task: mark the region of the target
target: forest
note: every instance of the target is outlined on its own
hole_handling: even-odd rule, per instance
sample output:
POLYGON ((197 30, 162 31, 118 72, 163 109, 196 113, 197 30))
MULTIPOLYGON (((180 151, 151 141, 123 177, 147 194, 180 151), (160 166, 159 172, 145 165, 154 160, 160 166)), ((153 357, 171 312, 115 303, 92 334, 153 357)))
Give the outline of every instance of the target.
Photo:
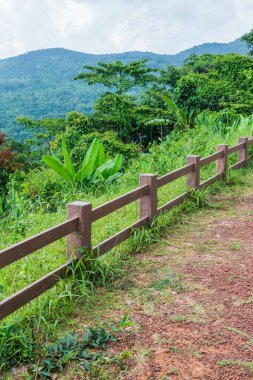
POLYGON ((18 56, 0 60, 0 130, 5 132, 10 137, 22 142, 29 137, 29 131, 16 122, 16 118, 22 115, 34 119, 55 118, 63 118, 69 112, 74 110, 86 114, 90 114, 93 108, 93 104, 104 91, 103 85, 98 84, 90 87, 86 82, 73 81, 74 76, 81 71, 83 65, 95 65, 99 62, 110 63, 116 61, 121 61, 125 64, 135 60, 148 59, 148 67, 163 68, 167 63, 176 66, 181 66, 184 60, 191 54, 201 55, 205 53, 216 54, 236 53, 247 56, 248 50, 246 43, 238 39, 229 43, 206 43, 181 52, 175 55, 157 54, 149 52, 130 52, 114 54, 88 54, 60 48, 56 48, 33 51, 18 56))
MULTIPOLYGON (((66 219, 67 203, 77 200, 89 201, 95 206, 133 189, 138 183, 138 174, 143 173, 154 173, 162 175, 183 165, 188 154, 208 155, 214 153, 218 143, 235 144, 239 136, 251 136, 253 131, 253 30, 242 37, 249 47, 249 55, 241 55, 236 53, 191 55, 186 58, 182 66, 167 65, 161 68, 152 67, 147 59, 140 59, 123 62, 118 60, 87 65, 73 76, 73 83, 78 83, 80 90, 99 86, 99 94, 93 105, 93 111, 89 113, 71 111, 63 117, 41 118, 34 119, 20 116, 17 121, 27 133, 23 142, 12 139, 5 132, 0 132, 0 250, 66 219)), ((23 361, 30 362, 34 360, 34 352, 40 352, 34 340, 41 342, 54 334, 70 313, 85 301, 81 295, 86 294, 89 301, 94 295, 94 287, 110 283, 119 275, 121 265, 131 251, 136 251, 157 240, 156 227, 150 232, 135 235, 115 253, 94 261, 88 259, 84 266, 85 274, 62 283, 6 319, 5 323, 0 327, 0 373, 23 361)), ((65 261, 65 242, 59 241, 24 261, 12 264, 12 273, 8 268, 1 270, 0 287, 0 301, 65 261)), ((97 222, 94 232, 94 243, 98 242, 134 220, 137 210, 137 205, 132 205, 122 212, 117 212, 112 219, 108 218, 106 225, 97 222)), ((169 188, 170 196, 177 196, 185 185, 181 180, 169 188)), ((39 370, 42 378, 50 378, 50 366, 45 359, 39 370)), ((212 167, 203 172, 203 180, 213 171, 212 167)), ((198 204, 205 201, 206 194, 201 194, 198 204)), ((167 196, 167 191, 161 195, 161 200, 167 196)), ((30 366, 32 372, 36 367, 30 366)))

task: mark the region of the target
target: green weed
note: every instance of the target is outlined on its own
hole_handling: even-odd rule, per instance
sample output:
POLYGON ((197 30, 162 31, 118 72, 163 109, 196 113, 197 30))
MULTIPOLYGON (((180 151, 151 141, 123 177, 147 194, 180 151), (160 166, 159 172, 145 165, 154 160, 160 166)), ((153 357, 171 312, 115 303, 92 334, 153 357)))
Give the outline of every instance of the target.
POLYGON ((243 367, 249 370, 249 372, 253 373, 253 362, 246 361, 242 361, 238 359, 225 359, 217 362, 218 365, 223 367, 226 366, 236 366, 243 367))
POLYGON ((161 291, 167 288, 180 292, 184 290, 183 285, 180 275, 172 273, 169 273, 165 279, 158 280, 152 283, 149 287, 161 291))

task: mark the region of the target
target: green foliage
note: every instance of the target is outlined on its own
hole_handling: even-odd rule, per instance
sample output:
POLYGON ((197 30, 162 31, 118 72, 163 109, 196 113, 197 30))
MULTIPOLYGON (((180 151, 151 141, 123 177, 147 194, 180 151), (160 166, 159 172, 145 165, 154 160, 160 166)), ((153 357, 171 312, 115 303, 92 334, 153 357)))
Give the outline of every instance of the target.
POLYGON ((18 193, 15 189, 14 183, 6 196, 0 196, 0 216, 8 214, 12 216, 16 219, 20 217, 24 214, 25 208, 23 200, 20 197, 18 193))
POLYGON ((253 56, 253 48, 252 50, 253 44, 253 29, 251 29, 248 33, 244 34, 241 38, 242 41, 246 42, 247 45, 250 50, 249 51, 249 55, 253 56))
POLYGON ((124 94, 104 93, 94 106, 94 112, 91 118, 91 122, 93 127, 103 131, 107 129, 116 131, 120 139, 124 141, 128 141, 132 139, 134 134, 135 126, 135 121, 134 110, 135 106, 134 97, 124 94))
POLYGON ((24 328, 16 324, 10 325, 4 324, 0 331, 0 372, 5 371, 12 366, 19 363, 26 364, 29 373, 44 379, 52 377, 54 372, 62 372, 67 363, 74 360, 80 362, 86 370, 89 370, 90 363, 95 361, 104 356, 104 353, 97 351, 99 348, 105 350, 108 343, 117 340, 102 327, 94 328, 88 327, 84 332, 82 336, 69 332, 66 336, 52 344, 44 345, 43 342, 38 343, 36 338, 32 331, 24 328))
MULTIPOLYGON (((95 138, 99 139, 103 145, 106 152, 109 157, 112 157, 118 154, 122 154, 124 158, 124 163, 125 165, 129 163, 129 160, 137 157, 140 150, 140 148, 138 145, 131 143, 126 144, 119 140, 115 131, 108 130, 110 131, 100 132, 96 131, 82 135, 80 135, 77 143, 71 151, 71 156, 74 162, 78 165, 80 165, 84 155, 87 150, 89 146, 95 138)), ((68 141, 67 137, 65 133, 66 140, 69 147, 69 141, 71 141, 71 134, 68 141)))
POLYGON ((115 339, 111 334, 107 333, 103 327, 98 328, 87 328, 84 334, 81 338, 77 334, 68 333, 64 338, 60 339, 52 345, 48 345, 45 350, 45 354, 43 355, 43 359, 38 367, 34 367, 33 371, 35 373, 43 378, 52 378, 53 373, 58 372, 62 372, 67 363, 73 360, 79 360, 83 365, 86 370, 89 370, 90 362, 94 362, 105 355, 97 352, 89 352, 86 350, 99 348, 106 349, 107 344, 115 339))
POLYGON ((149 83, 155 81, 156 77, 152 73, 156 71, 155 69, 147 67, 147 59, 141 59, 143 60, 133 61, 125 64, 120 61, 116 61, 111 63, 98 62, 97 66, 92 66, 88 65, 84 66, 85 72, 79 74, 74 78, 84 80, 88 85, 101 84, 120 95, 127 92, 134 87, 145 86, 149 83))
POLYGON ((18 117, 17 122, 22 125, 26 128, 31 131, 31 138, 26 142, 35 148, 44 151, 50 150, 50 144, 54 139, 57 134, 63 132, 65 129, 65 120, 63 119, 52 118, 48 119, 38 120, 35 121, 29 118, 25 117, 18 117))
POLYGON ((101 61, 108 63, 121 60, 125 64, 135 60, 149 59, 149 67, 161 68, 168 64, 178 66, 182 65, 183 61, 189 54, 194 53, 200 55, 204 53, 217 54, 224 54, 230 52, 236 52, 240 54, 247 54, 248 50, 245 42, 237 40, 228 44, 205 44, 174 55, 162 55, 146 52, 131 52, 119 54, 99 55, 81 53, 59 48, 39 50, 31 52, 12 58, 1 60, 0 65, 1 109, 0 129, 13 138, 23 141, 30 136, 30 131, 17 124, 16 119, 21 115, 33 119, 63 118, 69 112, 73 110, 87 114, 91 112, 93 103, 103 92, 103 85, 90 86, 80 81, 73 81, 73 77, 79 72, 83 65, 96 65, 101 61))
POLYGON ((0 329, 0 372, 12 366, 21 361, 29 361, 34 355, 34 350, 36 346, 35 339, 32 331, 18 324, 14 324, 10 325, 4 323, 0 329))
POLYGON ((213 111, 218 111, 226 108, 230 108, 247 115, 251 114, 253 102, 253 89, 252 85, 253 67, 253 61, 249 58, 236 54, 216 55, 212 56, 208 54, 199 57, 195 55, 189 57, 182 68, 177 69, 180 77, 174 85, 173 90, 174 98, 177 104, 185 109, 190 116, 190 112, 195 115, 206 109, 213 111))
POLYGON ((165 289, 169 288, 176 291, 180 292, 183 291, 183 287, 182 280, 180 275, 173 273, 169 273, 166 278, 153 282, 149 287, 157 290, 162 291, 165 289))
POLYGON ((56 156, 47 155, 43 156, 43 162, 67 182, 74 184, 95 183, 101 181, 107 185, 114 179, 119 177, 123 158, 119 153, 113 160, 106 160, 103 146, 99 139, 94 139, 84 157, 79 169, 76 171, 70 157, 67 146, 64 134, 62 134, 62 152, 64 160, 63 164, 56 156))

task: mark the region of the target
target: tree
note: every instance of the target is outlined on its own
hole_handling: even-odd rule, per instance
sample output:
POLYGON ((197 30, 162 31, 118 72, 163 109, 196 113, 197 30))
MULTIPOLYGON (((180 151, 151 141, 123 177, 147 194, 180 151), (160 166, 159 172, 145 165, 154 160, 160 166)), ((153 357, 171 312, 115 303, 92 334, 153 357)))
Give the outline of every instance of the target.
POLYGON ((253 56, 253 29, 251 29, 251 31, 243 35, 241 38, 242 41, 245 41, 249 49, 252 49, 249 51, 249 55, 253 56))
POLYGON ((91 121, 94 128, 101 131, 110 130, 116 131, 120 139, 124 141, 129 141, 132 139, 135 126, 134 109, 136 105, 134 100, 136 99, 130 95, 113 93, 108 92, 101 96, 96 103, 94 107, 94 112, 91 118, 91 121))
POLYGON ((0 133, 0 193, 4 193, 5 191, 5 187, 9 179, 9 175, 19 168, 20 165, 17 163, 16 158, 16 153, 15 151, 11 151, 10 147, 6 146, 5 143, 5 135, 2 133, 0 133))
POLYGON ((141 60, 133 61, 127 64, 125 64, 120 61, 109 63, 98 62, 97 66, 91 66, 87 65, 83 68, 87 70, 79 74, 73 79, 77 80, 80 79, 85 81, 88 85, 98 84, 102 84, 113 92, 114 92, 120 95, 126 93, 134 87, 145 87, 148 83, 156 81, 156 77, 152 74, 158 70, 151 68, 147 67, 147 62, 146 58, 141 60))
POLYGON ((240 113, 247 115, 252 113, 253 79, 253 61, 249 57, 236 54, 215 55, 205 54, 201 56, 192 55, 186 60, 184 66, 177 69, 180 75, 180 79, 176 83, 173 93, 173 99, 181 109, 185 109, 188 115, 195 115, 204 110, 218 111, 224 109, 233 109, 240 113))
POLYGON ((147 60, 143 59, 125 64, 119 61, 111 63, 105 63, 101 62, 96 66, 83 66, 87 70, 74 78, 83 80, 90 85, 97 84, 101 84, 108 88, 108 91, 99 98, 94 107, 95 111, 91 119, 94 127, 101 130, 108 129, 117 131, 120 138, 125 142, 131 141, 133 137, 133 132, 136 131, 136 122, 134 116, 135 98, 127 93, 135 87, 145 87, 149 84, 157 81, 157 77, 153 73, 158 70, 147 67, 147 60))
POLYGON ((59 134, 65 131, 66 123, 65 119, 52 118, 48 118, 40 120, 33 120, 29 118, 21 116, 17 119, 18 123, 23 125, 32 132, 33 137, 26 141, 29 142, 31 146, 35 147, 38 151, 38 148, 43 151, 50 151, 50 144, 55 138, 56 134, 59 134))

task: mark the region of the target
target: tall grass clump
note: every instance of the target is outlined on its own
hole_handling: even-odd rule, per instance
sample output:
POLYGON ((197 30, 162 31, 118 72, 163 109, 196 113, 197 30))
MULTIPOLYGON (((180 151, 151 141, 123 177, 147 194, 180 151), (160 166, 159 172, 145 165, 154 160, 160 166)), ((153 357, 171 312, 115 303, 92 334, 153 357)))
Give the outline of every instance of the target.
MULTIPOLYGON (((26 177, 18 188, 13 182, 14 189, 11 193, 20 203, 16 211, 14 201, 9 205, 11 212, 0 219, 0 250, 21 240, 66 220, 66 203, 76 200, 91 202, 94 207, 127 192, 138 186, 138 175, 142 173, 155 173, 160 176, 185 165, 187 154, 197 154, 203 157, 215 152, 217 144, 226 143, 230 146, 236 144, 240 136, 251 136, 253 129, 253 117, 239 118, 229 126, 223 124, 219 114, 204 112, 197 117, 194 128, 176 129, 159 144, 152 144, 147 153, 143 154, 133 161, 121 178, 103 187, 102 191, 98 188, 79 188, 68 192, 65 187, 63 192, 61 186, 65 186, 47 168, 41 171, 41 183, 46 176, 52 196, 48 196, 48 205, 40 204, 38 199, 36 205, 26 196, 26 189, 31 185, 32 175, 26 177), (50 203, 52 198, 53 207, 50 203)), ((59 328, 68 325, 69 321, 68 317, 75 309, 84 307, 94 300, 96 285, 102 286, 121 275, 125 260, 130 257, 127 253, 133 251, 137 252, 158 241, 166 225, 175 224, 180 213, 191 212, 200 207, 208 205, 208 198, 205 192, 194 192, 186 203, 155 220, 150 228, 134 232, 132 238, 99 259, 82 262, 72 268, 72 275, 64 281, 60 281, 56 286, 7 318, 0 325, 0 334, 1 344, 19 352, 15 360, 10 356, 10 352, 0 351, 0 363, 1 361, 1 352, 10 363, 20 361, 25 355, 29 356, 34 346, 26 345, 25 337, 34 343, 33 335, 38 342, 51 338, 59 333, 59 328), (15 340, 13 335, 20 338, 15 340)), ((62 239, 1 270, 0 285, 0 301, 46 274, 65 262, 66 242, 62 239)), ((133 203, 94 223, 92 231, 92 243, 96 245, 121 229, 131 224, 138 219, 139 207, 138 202, 133 203)), ((185 191, 185 177, 158 189, 158 206, 174 198, 185 191)), ((215 166, 211 164, 201 169, 201 181, 214 174, 215 166)), ((228 165, 233 164, 238 158, 233 154, 228 165)), ((228 182, 234 183, 235 179, 228 175, 228 182)), ((32 174, 38 179, 39 173, 32 174)))

